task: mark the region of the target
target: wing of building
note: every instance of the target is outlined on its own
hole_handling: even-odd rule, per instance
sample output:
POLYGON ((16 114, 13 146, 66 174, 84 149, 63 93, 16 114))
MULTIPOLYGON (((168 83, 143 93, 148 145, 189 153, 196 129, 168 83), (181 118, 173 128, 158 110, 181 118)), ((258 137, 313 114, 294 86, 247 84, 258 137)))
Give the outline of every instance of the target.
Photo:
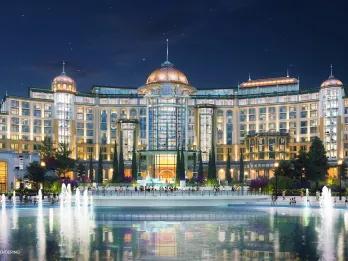
MULTIPOLYGON (((233 88, 202 90, 191 85, 187 76, 168 61, 149 75, 143 86, 137 88, 101 86, 96 85, 87 93, 78 92, 76 82, 64 72, 52 80, 50 89, 30 88, 29 97, 18 97, 6 95, 1 103, 0 126, 0 149, 21 156, 34 154, 39 151, 40 145, 46 135, 50 137, 54 144, 65 143, 69 145, 74 158, 87 162, 90 156, 97 161, 100 151, 105 162, 104 179, 110 179, 112 174, 112 162, 114 144, 122 145, 126 168, 126 175, 130 175, 131 158, 134 144, 139 162, 139 178, 149 176, 170 182, 175 180, 176 159, 177 149, 184 149, 187 177, 193 176, 197 169, 196 156, 201 151, 203 160, 207 163, 209 151, 215 146, 218 174, 222 181, 225 177, 225 162, 229 151, 232 159, 231 174, 238 179, 240 149, 244 154, 246 179, 253 179, 259 176, 272 177, 275 162, 280 160, 294 158, 301 148, 309 148, 312 137, 319 136, 324 143, 330 163, 335 166, 338 160, 348 158, 348 100, 345 96, 343 84, 331 74, 316 91, 301 91, 299 80, 291 77, 281 77, 246 81, 233 88)), ((0 179, 1 191, 6 191, 16 178, 4 160, 4 170, 0 169, 0 179)), ((336 171, 334 166, 330 171, 336 171)))

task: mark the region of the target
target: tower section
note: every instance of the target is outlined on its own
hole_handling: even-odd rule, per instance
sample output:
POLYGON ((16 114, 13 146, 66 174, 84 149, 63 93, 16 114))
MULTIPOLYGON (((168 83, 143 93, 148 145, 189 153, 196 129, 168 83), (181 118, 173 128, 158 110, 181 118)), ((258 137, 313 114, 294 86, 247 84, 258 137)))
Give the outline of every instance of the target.
POLYGON ((343 113, 343 100, 344 92, 343 83, 339 80, 333 76, 331 67, 331 73, 328 79, 323 82, 320 89, 319 96, 319 112, 321 127, 321 137, 323 141, 327 154, 328 159, 331 161, 337 161, 338 159, 343 157, 342 139, 343 113))

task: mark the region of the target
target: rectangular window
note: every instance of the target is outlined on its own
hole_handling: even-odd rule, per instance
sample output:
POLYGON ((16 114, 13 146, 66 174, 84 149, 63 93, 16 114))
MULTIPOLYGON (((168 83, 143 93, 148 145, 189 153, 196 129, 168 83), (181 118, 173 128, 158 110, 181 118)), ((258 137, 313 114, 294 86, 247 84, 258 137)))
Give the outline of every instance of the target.
POLYGON ((279 107, 279 119, 282 120, 286 120, 287 118, 287 108, 286 106, 283 106, 279 107))
POLYGON ((269 107, 268 110, 268 116, 269 120, 276 120, 276 108, 274 107, 269 107))
POLYGON ((34 109, 33 116, 36 117, 41 117, 41 105, 37 104, 34 105, 34 109))
POLYGON ((296 119, 296 107, 289 107, 289 119, 296 119))
POLYGON ((259 132, 265 132, 266 130, 266 124, 265 123, 261 123, 260 125, 259 123, 259 132))
POLYGON ((269 123, 269 129, 268 127, 269 131, 270 132, 276 132, 276 124, 274 123, 269 123))
POLYGON ((282 133, 286 133, 287 131, 287 123, 285 122, 280 122, 279 125, 279 132, 282 133))
POLYGON ((308 114, 308 106, 305 105, 301 107, 301 118, 307 118, 308 114))
POLYGON ((264 121, 266 120, 266 108, 265 107, 261 107, 260 109, 259 107, 259 120, 264 121))
POLYGON ((256 119, 256 109, 254 108, 249 108, 249 121, 255 121, 256 119))
POLYGON ((301 130, 301 132, 299 133, 303 134, 307 134, 308 132, 308 122, 306 121, 301 121, 301 126, 300 124, 301 130))
POLYGON ((240 122, 245 122, 246 118, 246 110, 242 109, 244 110, 240 110, 240 122))
POLYGON ((254 134, 256 133, 256 124, 249 124, 249 134, 253 135, 254 134))

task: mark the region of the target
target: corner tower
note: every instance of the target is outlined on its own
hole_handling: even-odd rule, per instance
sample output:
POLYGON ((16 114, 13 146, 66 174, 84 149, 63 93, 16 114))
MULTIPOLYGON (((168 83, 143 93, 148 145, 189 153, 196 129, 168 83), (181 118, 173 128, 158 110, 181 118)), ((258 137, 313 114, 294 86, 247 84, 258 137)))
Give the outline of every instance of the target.
POLYGON ((55 138, 54 143, 57 144, 63 143, 68 145, 71 150, 73 151, 72 155, 75 155, 74 150, 75 139, 74 114, 74 107, 76 91, 76 84, 74 80, 70 77, 66 75, 65 70, 65 62, 63 62, 63 66, 62 73, 58 76, 53 79, 51 86, 52 90, 54 94, 54 115, 53 113, 54 121, 54 136, 55 138))
POLYGON ((326 81, 322 82, 319 93, 319 114, 321 126, 321 130, 320 135, 323 141, 327 154, 329 161, 336 161, 343 157, 342 139, 343 114, 343 100, 344 92, 343 83, 338 79, 334 77, 333 72, 333 68, 331 64, 331 71, 330 75, 326 81))

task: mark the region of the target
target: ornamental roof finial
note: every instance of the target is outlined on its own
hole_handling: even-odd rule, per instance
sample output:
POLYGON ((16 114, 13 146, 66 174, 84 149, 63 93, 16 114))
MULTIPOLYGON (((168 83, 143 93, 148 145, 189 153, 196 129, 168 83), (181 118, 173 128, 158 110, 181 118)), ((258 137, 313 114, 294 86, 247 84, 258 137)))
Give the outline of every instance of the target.
POLYGON ((65 75, 65 63, 66 65, 65 61, 62 61, 62 74, 65 75))

